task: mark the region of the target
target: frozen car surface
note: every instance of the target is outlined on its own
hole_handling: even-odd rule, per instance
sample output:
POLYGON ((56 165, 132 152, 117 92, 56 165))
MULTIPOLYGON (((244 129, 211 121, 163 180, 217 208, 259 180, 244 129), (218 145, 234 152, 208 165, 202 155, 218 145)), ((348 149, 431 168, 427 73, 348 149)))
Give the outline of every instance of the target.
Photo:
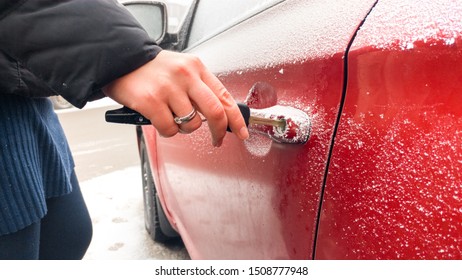
POLYGON ((247 102, 252 108, 264 108, 279 105, 300 109, 310 116, 312 126, 309 141, 302 145, 276 143, 265 135, 252 132, 249 140, 242 142, 229 134, 221 148, 212 148, 206 123, 195 133, 166 139, 159 137, 152 126, 138 127, 145 193, 146 226, 155 240, 165 241, 179 233, 193 259, 462 259, 462 69, 462 1, 324 0, 244 0, 234 1, 200 0, 193 3, 176 44, 169 44, 174 49, 196 55, 218 76, 238 102, 247 102))
POLYGON ((462 136, 462 69, 458 66, 462 60, 462 20, 462 3, 458 1, 402 1, 380 0, 358 33, 349 52, 348 69, 348 85, 325 188, 317 245, 316 258, 407 259, 462 259, 462 254, 462 136))

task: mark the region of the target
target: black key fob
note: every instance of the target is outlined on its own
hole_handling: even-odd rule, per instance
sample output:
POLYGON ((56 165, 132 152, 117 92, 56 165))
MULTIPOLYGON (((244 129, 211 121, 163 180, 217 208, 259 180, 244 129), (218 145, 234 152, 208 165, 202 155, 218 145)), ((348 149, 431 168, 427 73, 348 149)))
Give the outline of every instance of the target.
POLYGON ((146 118, 142 115, 136 111, 124 106, 124 107, 118 109, 106 111, 105 116, 106 122, 118 123, 125 124, 142 125, 146 125, 151 124, 150 120, 146 118))

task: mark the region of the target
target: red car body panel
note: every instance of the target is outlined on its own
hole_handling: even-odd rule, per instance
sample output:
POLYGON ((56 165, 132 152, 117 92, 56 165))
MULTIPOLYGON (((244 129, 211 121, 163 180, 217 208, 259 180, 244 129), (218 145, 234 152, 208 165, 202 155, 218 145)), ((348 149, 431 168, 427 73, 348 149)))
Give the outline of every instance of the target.
MULTIPOLYGON (((311 137, 306 145, 291 145, 274 143, 269 138, 253 133, 249 141, 241 142, 230 133, 221 148, 212 148, 207 125, 190 135, 178 135, 170 139, 158 138, 153 140, 155 132, 152 127, 143 127, 143 134, 148 137, 148 148, 151 159, 157 159, 157 163, 152 165, 159 173, 155 179, 162 203, 171 223, 176 227, 193 259, 312 259, 320 200, 333 133, 340 107, 344 82, 344 60, 345 52, 358 27, 376 1, 359 1, 353 4, 349 1, 284 1, 283 2, 188 50, 201 58, 208 68, 218 75, 237 101, 244 101, 252 87, 262 100, 269 96, 275 103, 300 109, 311 115, 313 123, 311 137)), ((258 102, 254 106, 265 106, 258 102)))
POLYGON ((245 101, 250 93, 257 95, 252 103, 252 107, 265 107, 276 104, 299 108, 311 117, 312 129, 309 141, 304 145, 279 144, 262 135, 252 133, 249 141, 241 142, 231 134, 227 136, 221 148, 212 147, 207 125, 190 135, 180 135, 167 139, 158 137, 153 127, 143 125, 143 131, 158 193, 169 221, 179 231, 191 257, 198 259, 462 259, 462 69, 462 0, 379 0, 357 1, 287 0, 244 21, 186 50, 200 57, 209 69, 216 73, 237 101, 245 101))
POLYGON ((462 259, 462 20, 462 1, 403 1, 379 0, 355 39, 348 56, 348 84, 345 102, 330 164, 323 202, 315 258, 324 259, 462 259))

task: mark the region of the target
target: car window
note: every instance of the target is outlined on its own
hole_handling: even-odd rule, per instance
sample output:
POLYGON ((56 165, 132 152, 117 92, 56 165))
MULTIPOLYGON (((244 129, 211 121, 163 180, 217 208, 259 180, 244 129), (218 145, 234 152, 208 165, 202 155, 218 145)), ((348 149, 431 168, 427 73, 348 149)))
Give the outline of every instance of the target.
POLYGON ((192 24, 187 46, 190 47, 199 42, 209 38, 254 15, 276 4, 285 1, 283 0, 204 0, 200 0, 192 24))
POLYGON ((181 25, 184 18, 186 14, 190 7, 192 0, 162 0, 166 5, 167 6, 168 22, 168 32, 172 33, 176 33, 181 25))

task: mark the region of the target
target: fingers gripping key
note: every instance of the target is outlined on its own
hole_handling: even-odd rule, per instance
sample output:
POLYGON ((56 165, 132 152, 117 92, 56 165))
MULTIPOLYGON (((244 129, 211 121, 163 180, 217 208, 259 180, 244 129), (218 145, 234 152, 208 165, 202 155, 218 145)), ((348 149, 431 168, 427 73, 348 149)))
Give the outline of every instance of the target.
MULTIPOLYGON (((303 144, 307 142, 311 131, 311 121, 307 114, 300 110, 286 106, 275 106, 263 109, 252 109, 243 103, 238 103, 239 108, 247 126, 251 125, 251 130, 268 135, 273 140, 280 143, 299 144, 303 144)), ((149 120, 139 113, 124 106, 123 108, 107 111, 105 117, 107 122, 138 125, 147 125, 152 123, 149 120)), ((228 126, 227 131, 232 132, 228 126)))

